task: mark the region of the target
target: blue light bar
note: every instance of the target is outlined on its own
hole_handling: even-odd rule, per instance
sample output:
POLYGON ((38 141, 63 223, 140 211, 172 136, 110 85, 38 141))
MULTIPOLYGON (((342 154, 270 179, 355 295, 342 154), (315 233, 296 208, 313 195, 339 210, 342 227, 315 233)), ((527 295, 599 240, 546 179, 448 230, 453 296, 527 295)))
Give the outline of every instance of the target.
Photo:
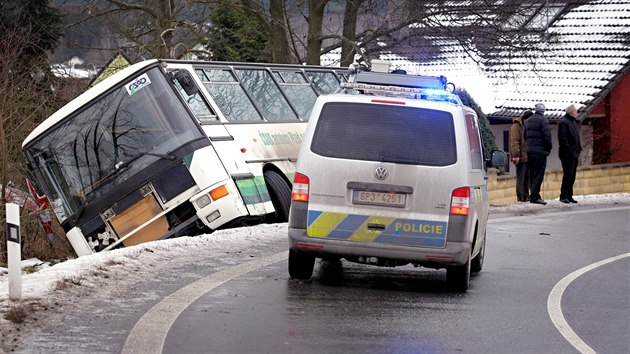
POLYGON ((454 104, 461 104, 459 97, 443 89, 423 88, 404 87, 396 86, 377 85, 371 84, 349 82, 349 83, 340 83, 340 89, 352 89, 361 91, 364 93, 370 93, 388 96, 394 96, 415 99, 420 99, 434 101, 448 102, 454 104))
POLYGON ((446 90, 447 80, 445 76, 421 76, 413 75, 393 74, 369 72, 360 72, 356 74, 355 83, 371 84, 385 86, 391 86, 415 88, 419 88, 441 90, 446 90))

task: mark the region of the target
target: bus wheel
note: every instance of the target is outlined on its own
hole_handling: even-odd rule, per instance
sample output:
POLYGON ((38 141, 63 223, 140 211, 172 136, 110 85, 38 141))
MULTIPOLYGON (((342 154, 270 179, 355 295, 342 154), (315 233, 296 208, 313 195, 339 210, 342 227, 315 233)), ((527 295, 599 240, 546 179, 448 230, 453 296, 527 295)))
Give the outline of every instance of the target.
POLYGON ((291 199, 291 189, 280 175, 274 171, 266 171, 264 174, 264 179, 271 198, 271 200, 275 210, 275 222, 284 222, 288 221, 288 218, 291 199))

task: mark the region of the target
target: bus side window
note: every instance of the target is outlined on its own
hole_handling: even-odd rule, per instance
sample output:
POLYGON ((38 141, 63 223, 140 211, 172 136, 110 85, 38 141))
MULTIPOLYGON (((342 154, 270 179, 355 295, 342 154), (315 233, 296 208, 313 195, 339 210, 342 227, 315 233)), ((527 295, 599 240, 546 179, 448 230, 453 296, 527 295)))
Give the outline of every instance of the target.
POLYGON ((210 123, 218 121, 218 117, 212 110, 208 104, 198 91, 192 95, 188 95, 180 84, 177 80, 173 80, 174 83, 178 91, 186 102, 189 107, 193 112, 200 123, 210 123))
POLYGON ((330 72, 307 71, 306 74, 313 84, 317 90, 319 94, 325 95, 334 93, 339 87, 339 82, 336 77, 334 73, 330 72))

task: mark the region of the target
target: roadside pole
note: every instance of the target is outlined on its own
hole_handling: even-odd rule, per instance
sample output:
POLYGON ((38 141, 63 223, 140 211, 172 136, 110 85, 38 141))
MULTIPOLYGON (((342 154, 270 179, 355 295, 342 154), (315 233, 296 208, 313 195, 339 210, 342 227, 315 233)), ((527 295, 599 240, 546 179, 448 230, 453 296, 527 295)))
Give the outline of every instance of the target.
POLYGON ((6 226, 7 244, 7 255, 9 283, 9 298, 15 300, 21 299, 22 288, 21 279, 21 251, 19 205, 12 203, 6 203, 6 218, 7 222, 6 226))

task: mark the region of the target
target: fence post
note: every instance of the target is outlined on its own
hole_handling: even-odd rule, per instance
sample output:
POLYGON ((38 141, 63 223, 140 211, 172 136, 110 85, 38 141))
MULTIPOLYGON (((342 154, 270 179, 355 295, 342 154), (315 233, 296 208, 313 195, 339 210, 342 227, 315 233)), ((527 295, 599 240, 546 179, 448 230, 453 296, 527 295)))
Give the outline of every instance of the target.
POLYGON ((9 298, 12 299, 17 300, 21 299, 22 288, 21 279, 21 250, 20 227, 20 216, 19 205, 12 203, 6 203, 6 218, 7 222, 6 226, 7 244, 7 257, 9 281, 9 298))

